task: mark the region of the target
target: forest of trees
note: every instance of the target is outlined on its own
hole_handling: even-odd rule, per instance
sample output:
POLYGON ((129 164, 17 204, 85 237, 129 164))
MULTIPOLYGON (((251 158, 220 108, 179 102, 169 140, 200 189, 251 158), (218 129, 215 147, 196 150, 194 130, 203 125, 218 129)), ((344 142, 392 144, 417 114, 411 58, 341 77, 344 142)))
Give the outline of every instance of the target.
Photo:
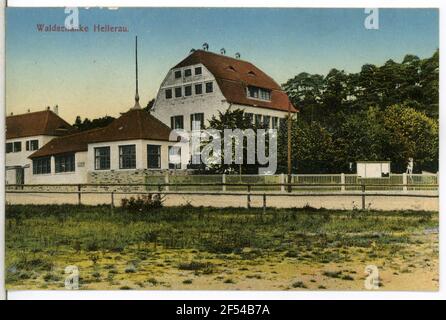
MULTIPOLYGON (((390 160, 392 172, 404 172, 409 158, 414 158, 415 172, 423 170, 434 172, 438 171, 439 151, 439 50, 429 58, 421 59, 413 55, 406 55, 401 63, 390 60, 381 66, 365 64, 358 73, 347 73, 333 68, 326 76, 316 74, 300 73, 282 85, 300 112, 292 124, 292 156, 293 172, 312 173, 349 172, 351 163, 361 160, 390 160)), ((279 135, 279 163, 280 171, 285 172, 287 163, 287 137, 286 126, 282 126, 279 135)))

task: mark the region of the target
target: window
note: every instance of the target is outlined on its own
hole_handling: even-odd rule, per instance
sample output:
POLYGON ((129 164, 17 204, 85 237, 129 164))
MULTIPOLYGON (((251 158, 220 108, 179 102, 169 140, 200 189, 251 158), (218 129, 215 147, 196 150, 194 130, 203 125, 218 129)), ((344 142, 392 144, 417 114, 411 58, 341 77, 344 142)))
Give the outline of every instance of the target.
POLYGON ((134 145, 125 145, 123 146, 119 146, 119 165, 120 169, 132 169, 136 168, 136 146, 134 145))
POLYGON ((272 119, 272 129, 278 129, 279 121, 278 117, 274 117, 270 118, 272 119))
POLYGON ((169 169, 181 169, 181 148, 177 146, 169 146, 169 169))
POLYGON ((189 85, 184 87, 185 89, 185 96, 191 96, 192 94, 192 87, 193 86, 189 85))
POLYGON ((56 173, 63 172, 74 172, 75 170, 75 155, 73 154, 65 154, 67 155, 63 155, 55 156, 55 171, 56 173))
POLYGON ((161 146, 159 145, 154 145, 148 144, 147 147, 147 154, 148 168, 153 169, 160 169, 161 167, 161 146))
POLYGON ((13 152, 13 143, 6 143, 6 153, 10 153, 13 152))
POLYGON ((263 122, 267 129, 268 128, 270 127, 270 123, 271 117, 269 116, 264 116, 263 118, 263 122))
POLYGON ((41 157, 43 158, 39 158, 33 159, 33 174, 47 174, 51 173, 51 158, 49 157, 41 157))
POLYGON ((174 74, 175 78, 176 79, 181 78, 181 71, 179 70, 177 72, 176 70, 174 74))
POLYGON ((181 87, 177 87, 176 89, 175 87, 175 97, 178 98, 182 96, 182 89, 181 87))
POLYGON ((212 93, 213 91, 213 82, 210 82, 206 83, 206 93, 212 93))
POLYGON ((253 113, 245 113, 245 116, 248 120, 249 118, 250 123, 254 122, 253 121, 254 116, 253 113))
POLYGON ((39 144, 38 140, 29 140, 27 141, 26 142, 26 149, 27 151, 31 151, 38 150, 39 146, 39 144))
POLYGON ((258 126, 261 124, 262 120, 262 115, 256 114, 255 117, 255 125, 258 126))
POLYGON ((21 147, 22 145, 22 144, 19 140, 18 142, 14 142, 13 145, 13 152, 19 152, 23 149, 21 147))
POLYGON ((190 77, 192 74, 192 70, 190 69, 186 69, 184 72, 184 76, 186 77, 190 77))
POLYGON ((110 169, 110 147, 96 147, 98 148, 94 148, 95 160, 95 170, 105 170, 110 169))
POLYGON ((287 118, 280 118, 279 122, 279 126, 286 126, 287 124, 287 118))
POLYGON ((184 129, 183 116, 174 116, 172 117, 171 118, 171 129, 184 129))
POLYGON ((165 98, 167 99, 171 99, 172 97, 172 89, 166 89, 165 92, 165 98))
POLYGON ((204 113, 194 113, 196 114, 191 114, 190 118, 191 122, 191 130, 198 130, 203 129, 204 125, 204 113))
POLYGON ((266 100, 270 101, 271 99, 271 91, 269 90, 257 87, 249 86, 247 89, 247 93, 248 97, 256 99, 266 100))
POLYGON ((195 94, 198 95, 202 94, 203 93, 202 88, 202 84, 196 84, 195 87, 195 94))
POLYGON ((202 68, 200 67, 196 67, 195 70, 195 75, 201 75, 202 73, 202 68))

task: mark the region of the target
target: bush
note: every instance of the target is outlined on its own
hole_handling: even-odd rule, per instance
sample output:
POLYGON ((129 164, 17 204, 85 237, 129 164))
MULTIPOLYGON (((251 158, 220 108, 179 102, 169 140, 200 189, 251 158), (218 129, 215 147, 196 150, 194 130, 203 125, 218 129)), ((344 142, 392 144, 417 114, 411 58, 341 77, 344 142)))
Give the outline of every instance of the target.
POLYGON ((131 196, 129 199, 125 198, 121 200, 121 205, 123 209, 131 211, 144 212, 148 212, 154 209, 162 208, 162 198, 157 194, 146 194, 148 195, 137 196, 137 198, 131 196))

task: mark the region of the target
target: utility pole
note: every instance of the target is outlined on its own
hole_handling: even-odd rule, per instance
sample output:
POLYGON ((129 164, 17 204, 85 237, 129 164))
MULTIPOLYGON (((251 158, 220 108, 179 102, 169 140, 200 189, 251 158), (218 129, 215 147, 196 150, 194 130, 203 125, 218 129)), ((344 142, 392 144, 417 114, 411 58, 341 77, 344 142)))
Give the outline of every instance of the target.
POLYGON ((288 112, 287 131, 287 163, 288 167, 287 174, 287 183, 289 184, 287 190, 288 188, 288 192, 291 192, 291 143, 291 103, 289 100, 288 105, 288 112))

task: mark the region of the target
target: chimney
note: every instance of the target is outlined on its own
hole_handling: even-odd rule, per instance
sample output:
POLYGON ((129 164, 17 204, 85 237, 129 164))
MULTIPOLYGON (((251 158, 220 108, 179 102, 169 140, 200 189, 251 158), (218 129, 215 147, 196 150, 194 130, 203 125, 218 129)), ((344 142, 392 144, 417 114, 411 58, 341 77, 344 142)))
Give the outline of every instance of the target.
POLYGON ((53 112, 57 115, 58 115, 58 105, 55 105, 53 108, 53 112))

